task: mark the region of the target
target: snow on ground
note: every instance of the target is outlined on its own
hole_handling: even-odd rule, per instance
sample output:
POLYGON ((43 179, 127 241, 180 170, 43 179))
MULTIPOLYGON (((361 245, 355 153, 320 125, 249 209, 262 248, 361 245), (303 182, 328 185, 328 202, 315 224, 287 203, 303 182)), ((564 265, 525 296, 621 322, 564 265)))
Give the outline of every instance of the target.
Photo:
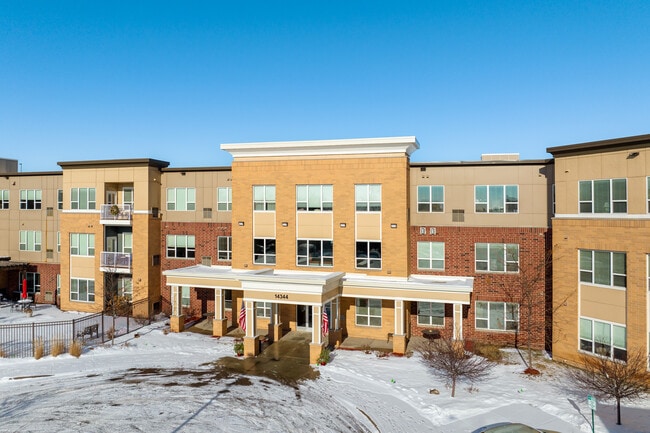
MULTIPOLYGON (((166 333, 166 321, 159 321, 132 334, 117 338, 115 344, 89 348, 78 359, 67 354, 39 359, 0 359, 0 432, 202 432, 206 431, 243 432, 257 431, 272 432, 475 432, 480 426, 505 421, 518 421, 566 433, 591 432, 591 413, 585 396, 573 392, 562 377, 562 367, 542 358, 537 365, 543 374, 535 377, 523 375, 523 364, 515 352, 509 352, 509 363, 499 365, 488 379, 473 385, 461 383, 454 399, 442 380, 425 367, 418 357, 382 357, 361 351, 334 351, 331 364, 316 367, 321 376, 294 386, 281 384, 265 377, 224 374, 212 362, 233 355, 231 337, 214 338, 196 333, 166 333)), ((595 423, 595 432, 630 433, 650 432, 650 401, 623 404, 622 426, 616 426, 615 405, 611 402, 598 402, 595 423)), ((51 307, 40 307, 32 320, 53 320, 71 317, 51 307)), ((24 315, 1 310, 0 323, 13 323, 27 320, 24 315)))

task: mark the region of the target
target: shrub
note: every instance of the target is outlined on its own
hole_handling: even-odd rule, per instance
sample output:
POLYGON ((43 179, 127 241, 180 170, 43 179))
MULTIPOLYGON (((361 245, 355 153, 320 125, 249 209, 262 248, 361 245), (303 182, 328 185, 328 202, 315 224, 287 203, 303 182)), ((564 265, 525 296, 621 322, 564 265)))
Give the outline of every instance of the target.
POLYGON ((322 349, 317 361, 318 364, 324 365, 330 362, 331 357, 330 354, 330 349, 326 347, 322 349))
POLYGON ((473 346, 473 353, 487 359, 492 362, 500 362, 503 358, 503 354, 500 349, 500 347, 492 344, 483 343, 479 343, 475 342, 473 346))
POLYGON ((65 352, 65 345, 63 341, 58 339, 51 344, 51 355, 54 357, 58 357, 56 356, 60 355, 65 352))
POLYGON ((236 339, 233 348, 236 355, 238 356, 242 356, 244 352, 244 344, 242 340, 238 339, 236 339))
POLYGON ((78 358, 81 355, 83 346, 81 341, 77 339, 74 339, 70 345, 69 350, 70 355, 74 356, 78 358))
POLYGON ((3 349, 1 347, 0 350, 0 358, 4 358, 8 356, 7 355, 3 349))
POLYGON ((33 341, 33 349, 34 357, 35 359, 39 359, 43 357, 44 353, 44 343, 41 337, 37 338, 33 341))

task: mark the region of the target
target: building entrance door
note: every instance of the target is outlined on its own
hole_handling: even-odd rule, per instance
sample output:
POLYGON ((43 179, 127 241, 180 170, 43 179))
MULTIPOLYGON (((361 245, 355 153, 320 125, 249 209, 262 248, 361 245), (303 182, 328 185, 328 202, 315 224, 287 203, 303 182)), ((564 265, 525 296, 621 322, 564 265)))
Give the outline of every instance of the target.
POLYGON ((296 318, 297 328, 301 330, 306 330, 311 329, 313 325, 312 320, 312 306, 308 305, 297 305, 296 318))

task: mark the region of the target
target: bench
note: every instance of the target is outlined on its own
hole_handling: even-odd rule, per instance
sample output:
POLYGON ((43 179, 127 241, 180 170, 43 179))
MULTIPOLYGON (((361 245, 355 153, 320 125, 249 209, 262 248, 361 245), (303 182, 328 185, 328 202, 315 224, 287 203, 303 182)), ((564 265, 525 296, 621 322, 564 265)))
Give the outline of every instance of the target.
POLYGON ((87 335, 91 337, 89 338, 93 338, 93 334, 95 334, 98 339, 99 336, 98 329, 98 324, 94 324, 92 325, 86 326, 84 329, 77 332, 76 337, 79 338, 85 339, 86 334, 87 335))

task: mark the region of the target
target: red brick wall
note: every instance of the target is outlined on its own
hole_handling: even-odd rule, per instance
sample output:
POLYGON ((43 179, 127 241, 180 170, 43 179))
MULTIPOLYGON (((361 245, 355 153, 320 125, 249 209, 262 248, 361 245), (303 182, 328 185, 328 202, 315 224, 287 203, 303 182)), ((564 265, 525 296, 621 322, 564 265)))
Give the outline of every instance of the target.
POLYGON ((46 303, 45 296, 45 292, 52 292, 52 300, 46 302, 50 304, 57 304, 56 294, 57 282, 57 277, 60 273, 60 264, 52 264, 44 263, 42 264, 38 264, 34 266, 30 266, 29 272, 38 272, 40 275, 40 293, 36 293, 35 300, 36 303, 46 303))
MULTIPOLYGON (((413 226, 410 231, 410 273, 437 275, 474 277, 474 283, 470 305, 463 308, 463 335, 465 339, 507 345, 525 345, 530 334, 533 348, 542 349, 547 345, 547 336, 550 337, 549 321, 551 281, 548 267, 544 269, 551 246, 550 239, 550 230, 545 228, 436 227, 436 235, 420 235, 419 227, 413 226), (512 302, 521 301, 521 292, 530 288, 531 302, 521 302, 520 307, 520 335, 512 331, 495 331, 475 329, 474 305, 476 301, 489 301, 512 302), (475 243, 513 243, 519 245, 519 261, 520 273, 510 273, 475 272, 475 243), (445 271, 417 270, 417 241, 445 242, 445 271), (527 306, 533 307, 529 315, 527 306)), ((413 303, 411 309, 412 335, 421 335, 424 328, 417 326, 417 305, 413 303)), ((446 308, 445 327, 451 329, 453 321, 451 308, 446 308)))

